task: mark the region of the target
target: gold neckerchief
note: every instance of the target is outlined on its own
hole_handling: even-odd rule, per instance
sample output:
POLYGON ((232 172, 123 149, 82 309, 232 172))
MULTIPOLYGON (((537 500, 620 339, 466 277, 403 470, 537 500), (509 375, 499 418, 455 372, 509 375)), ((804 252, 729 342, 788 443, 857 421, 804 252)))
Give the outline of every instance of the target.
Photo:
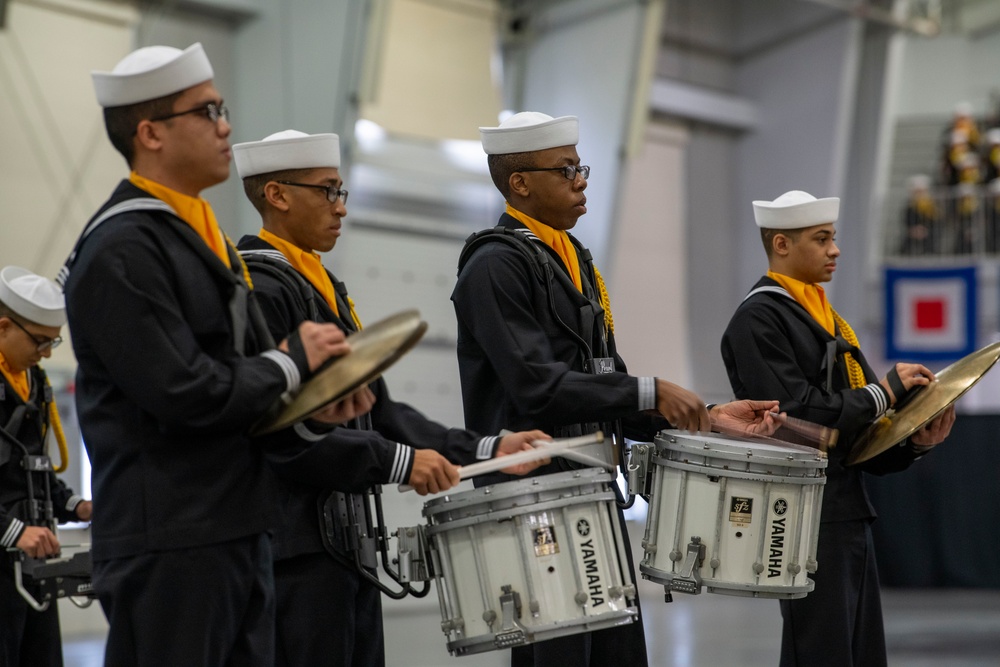
POLYGON ((506 207, 506 213, 523 224, 560 257, 569 274, 571 279, 578 290, 583 291, 580 271, 578 254, 566 231, 555 229, 514 208, 507 202, 506 207))
POLYGON ((337 305, 336 294, 331 278, 323 266, 318 254, 305 251, 286 240, 262 228, 258 236, 280 251, 297 271, 304 276, 321 295, 333 312, 339 317, 339 310, 337 305))
POLYGON ((792 296, 831 336, 835 334, 833 310, 826 298, 824 289, 818 285, 805 283, 796 279, 769 270, 766 275, 787 290, 792 296))
POLYGON ((919 194, 913 197, 913 204, 914 208, 921 217, 932 219, 937 218, 938 214, 934 200, 929 194, 919 194))
MULTIPOLYGON (((582 293, 582 282, 579 265, 579 259, 575 247, 564 230, 556 230, 515 209, 507 202, 506 207, 506 213, 523 224, 543 242, 557 253, 564 263, 575 286, 582 293)), ((594 266, 594 274, 600 302, 604 311, 605 329, 605 335, 608 336, 614 333, 614 324, 609 295, 602 277, 596 266, 594 266)))
POLYGON ((170 205, 181 219, 191 226, 211 250, 228 268, 232 268, 225 240, 210 204, 205 199, 188 196, 156 182, 143 177, 132 171, 129 180, 132 184, 170 205))
MULTIPOLYGON (((831 336, 835 335, 836 328, 839 328, 841 334, 848 343, 856 348, 860 349, 859 342, 853 329, 832 307, 826 298, 824 289, 818 285, 805 283, 796 279, 769 270, 766 275, 786 289, 792 296, 831 336)), ((845 358, 847 366, 849 382, 852 390, 866 385, 863 369, 851 353, 847 351, 845 358)))
POLYGON ((2 353, 0 353, 0 371, 24 402, 28 400, 30 388, 30 384, 27 370, 19 373, 14 372, 10 367, 2 353))

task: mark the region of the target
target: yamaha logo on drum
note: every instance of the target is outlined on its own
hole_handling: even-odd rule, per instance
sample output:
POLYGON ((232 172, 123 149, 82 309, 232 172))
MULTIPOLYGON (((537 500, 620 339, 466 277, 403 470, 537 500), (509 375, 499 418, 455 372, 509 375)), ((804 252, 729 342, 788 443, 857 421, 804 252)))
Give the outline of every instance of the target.
POLYGON ((576 522, 576 532, 582 538, 586 538, 579 542, 579 549, 583 567, 583 574, 586 579, 587 594, 593 607, 605 604, 603 578, 597 561, 597 549, 594 544, 594 539, 591 535, 592 529, 588 519, 581 517, 576 522))
POLYGON ((773 502, 772 508, 776 518, 771 519, 770 553, 768 561, 768 578, 778 577, 782 575, 782 563, 784 558, 785 548, 786 520, 784 516, 788 509, 788 501, 783 498, 779 498, 773 502))

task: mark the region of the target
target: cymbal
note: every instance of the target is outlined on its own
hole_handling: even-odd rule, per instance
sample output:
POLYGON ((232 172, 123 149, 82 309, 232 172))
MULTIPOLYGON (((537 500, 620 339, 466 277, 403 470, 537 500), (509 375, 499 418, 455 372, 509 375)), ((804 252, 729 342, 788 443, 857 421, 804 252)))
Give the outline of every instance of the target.
POLYGON ((347 336, 352 349, 347 355, 337 358, 321 369, 301 387, 290 402, 279 401, 251 430, 251 435, 258 436, 274 432, 303 420, 324 406, 347 396, 381 376, 383 372, 415 346, 427 330, 427 324, 421 320, 418 310, 407 310, 388 317, 347 336))
POLYGON ((984 376, 1000 358, 1000 343, 993 343, 955 362, 936 374, 935 381, 907 396, 899 408, 889 413, 871 426, 860 436, 847 460, 848 466, 861 463, 887 450, 897 443, 912 435, 955 402, 984 376))

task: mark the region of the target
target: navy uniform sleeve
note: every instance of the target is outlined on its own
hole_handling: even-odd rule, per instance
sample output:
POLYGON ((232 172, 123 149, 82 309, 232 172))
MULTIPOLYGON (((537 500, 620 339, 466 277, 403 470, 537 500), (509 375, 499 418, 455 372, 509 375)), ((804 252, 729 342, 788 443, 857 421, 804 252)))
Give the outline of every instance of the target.
MULTIPOLYGON (((134 226, 118 225, 114 238, 92 249, 95 255, 84 265, 75 267, 67 299, 74 335, 87 340, 88 352, 95 355, 113 382, 129 399, 169 429, 225 432, 242 431, 263 413, 284 391, 297 385, 278 362, 264 355, 245 358, 234 356, 221 362, 204 352, 179 302, 164 255, 165 251, 153 236, 134 226)), ((205 290, 218 289, 214 284, 207 284, 205 290)))
MULTIPOLYGON (((573 370, 567 362, 557 359, 542 320, 550 320, 548 313, 535 313, 531 288, 536 279, 516 251, 494 244, 476 252, 460 275, 453 297, 457 316, 482 348, 517 413, 537 424, 565 424, 612 420, 636 412, 639 406, 639 379, 622 372, 595 375, 573 370)), ((553 330, 552 336, 566 335, 553 330)))
POLYGON ((433 449, 455 464, 464 465, 480 460, 492 458, 495 454, 499 441, 499 437, 489 437, 483 438, 470 431, 456 428, 448 428, 430 419, 408 404, 395 401, 391 398, 387 385, 382 378, 371 385, 377 399, 372 411, 372 419, 379 432, 387 437, 409 445, 417 449, 433 449))

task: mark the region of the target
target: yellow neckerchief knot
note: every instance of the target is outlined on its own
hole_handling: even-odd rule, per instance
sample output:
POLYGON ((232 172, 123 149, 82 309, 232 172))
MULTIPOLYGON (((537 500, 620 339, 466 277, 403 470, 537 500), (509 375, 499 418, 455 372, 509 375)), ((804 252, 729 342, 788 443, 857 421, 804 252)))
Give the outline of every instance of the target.
MULTIPOLYGON (((50 423, 58 446, 60 457, 60 465, 54 468, 54 472, 59 473, 63 472, 67 469, 69 461, 68 447, 55 400, 52 400, 49 404, 49 411, 50 423)), ((46 385, 51 389, 51 385, 46 375, 46 385)))
POLYGON ((335 290, 329 274, 323 266, 318 254, 305 251, 286 240, 264 229, 260 230, 259 237, 273 246, 285 256, 294 268, 308 280, 313 287, 317 290, 334 313, 339 317, 335 290))
MULTIPOLYGON (((864 372, 859 362, 853 356, 851 352, 845 353, 845 358, 847 365, 848 375, 851 389, 855 389, 866 386, 867 383, 864 376, 864 372)), ((833 317, 842 336, 848 343, 858 349, 860 349, 859 342, 853 328, 833 309, 833 317)))
POLYGON ((614 334, 614 323, 610 305, 610 298, 604 280, 595 265, 594 272, 601 304, 604 311, 605 331, 606 337, 614 334))
POLYGON ((9 365, 4 356, 0 352, 0 371, 24 402, 28 400, 30 388, 30 382, 27 371, 15 372, 9 365))
POLYGON ((232 249, 233 253, 238 259, 240 263, 242 274, 248 289, 253 290, 253 284, 250 272, 248 267, 242 256, 229 236, 225 234, 225 240, 228 246, 232 249))
POLYGON ((937 208, 933 199, 929 194, 924 193, 914 196, 913 203, 914 208, 919 215, 925 218, 934 219, 938 217, 937 208))
POLYGON ((131 183, 171 206, 180 218, 192 227, 209 248, 227 267, 232 268, 225 241, 222 233, 210 204, 204 198, 188 196, 156 182, 145 178, 132 171, 129 178, 131 183))
MULTIPOLYGON (((769 270, 766 275, 786 289, 792 296, 832 337, 838 329, 846 341, 853 346, 859 348, 858 340, 853 330, 847 322, 835 312, 825 297, 825 292, 820 285, 808 284, 790 277, 769 270)), ((851 388, 859 388, 866 385, 863 369, 851 353, 844 353, 851 388)))
POLYGON ((347 296, 347 300, 350 312, 351 317, 358 331, 362 330, 363 326, 356 312, 355 307, 355 303, 351 297, 347 296))
POLYGON ((582 285, 578 255, 576 249, 565 230, 557 230, 512 207, 508 202, 506 208, 506 213, 523 224, 559 256, 567 270, 571 279, 578 290, 582 291, 582 285))

